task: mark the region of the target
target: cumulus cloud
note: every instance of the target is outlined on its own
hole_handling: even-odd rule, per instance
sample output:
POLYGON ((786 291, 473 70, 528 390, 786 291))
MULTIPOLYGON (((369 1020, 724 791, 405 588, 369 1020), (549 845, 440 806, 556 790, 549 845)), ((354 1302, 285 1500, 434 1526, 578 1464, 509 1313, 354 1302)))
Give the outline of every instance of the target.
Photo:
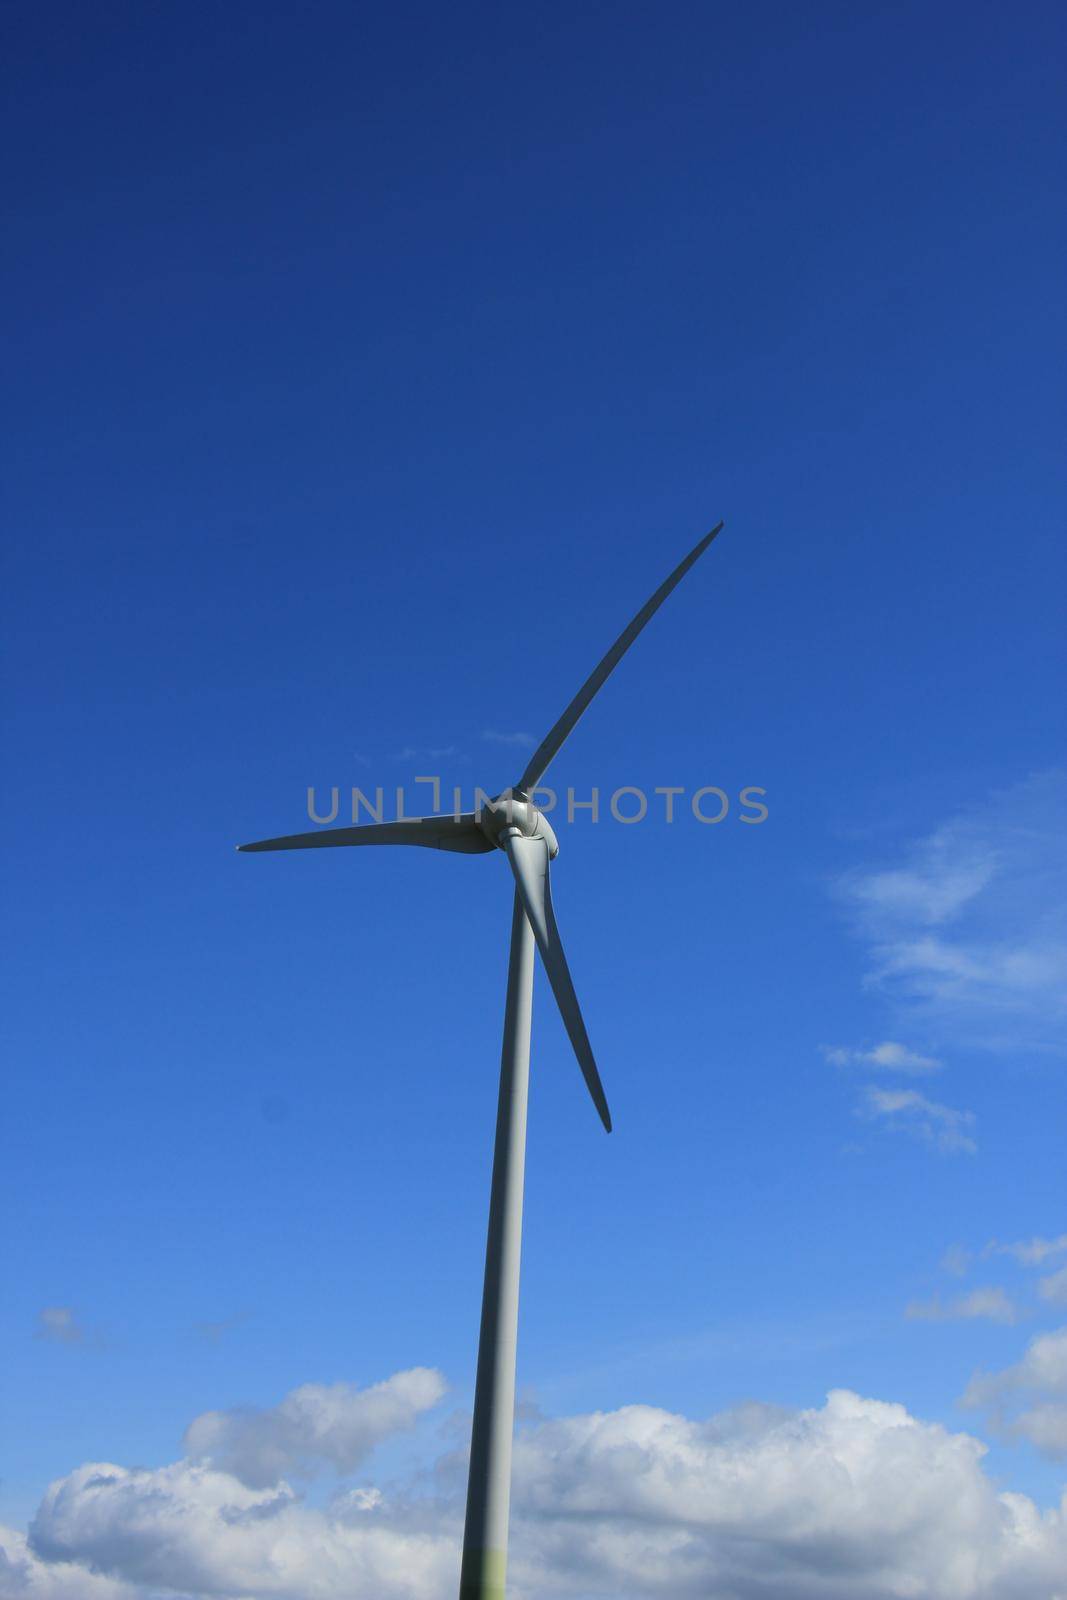
POLYGON ((67 1345, 80 1345, 86 1342, 86 1333, 71 1307, 54 1306, 43 1308, 38 1314, 35 1336, 42 1340, 67 1345))
POLYGON ((929 1022, 950 1026, 976 1044, 1016 1048, 1021 1045, 1062 1051, 1062 1028, 1067 1002, 1067 774, 1055 770, 1020 783, 944 824, 914 846, 900 863, 850 875, 838 884, 872 950, 870 980, 929 1022))
POLYGON ((1006 1436, 1027 1438, 1042 1452, 1051 1456, 1067 1456, 1067 1331, 1066 1327, 1038 1335, 1031 1340, 1021 1361, 999 1372, 975 1374, 960 1402, 966 1407, 988 1409, 992 1428, 1006 1436))
MULTIPOLYGON (((665 1600, 666 1596, 744 1600, 1047 1600, 1067 1595, 1067 1506, 1041 1513, 1026 1496, 1000 1492, 983 1470, 981 1442, 915 1418, 902 1407, 835 1390, 822 1407, 795 1412, 754 1404, 703 1421, 644 1405, 535 1423, 519 1433, 515 1451, 511 1584, 516 1600, 665 1600)), ((436 1496, 395 1497, 372 1486, 347 1491, 323 1507, 306 1504, 284 1483, 254 1489, 214 1466, 187 1460, 153 1470, 89 1464, 51 1485, 34 1520, 29 1550, 15 1540, 0 1544, 23 1586, 10 1594, 41 1600, 153 1600, 162 1593, 212 1600, 453 1600, 458 1575, 461 1498, 462 1459, 454 1458, 438 1471, 436 1496), (56 1574, 84 1573, 83 1587, 42 1587, 56 1574)))
POLYGON ((191 1459, 208 1462, 253 1489, 268 1488, 289 1475, 308 1476, 323 1464, 340 1473, 351 1472, 384 1438, 413 1426, 419 1414, 440 1402, 448 1387, 439 1371, 416 1367, 363 1390, 341 1382, 330 1386, 309 1383, 292 1391, 275 1407, 267 1409, 244 1408, 203 1413, 190 1424, 183 1441, 191 1459))
POLYGON ((899 1071, 908 1074, 923 1074, 939 1070, 943 1064, 938 1058, 920 1054, 895 1041, 887 1041, 866 1050, 837 1047, 824 1047, 824 1055, 831 1064, 839 1066, 854 1065, 867 1068, 879 1068, 899 1071))
POLYGON ((69 1562, 135 1586, 139 1596, 161 1589, 202 1600, 231 1600, 252 1595, 262 1600, 436 1600, 445 1594, 457 1568, 455 1534, 420 1530, 417 1517, 400 1526, 351 1501, 321 1511, 303 1504, 286 1484, 263 1491, 249 1488, 230 1475, 186 1460, 158 1469, 126 1469, 108 1464, 88 1464, 50 1486, 31 1526, 31 1548, 42 1563, 69 1562))
POLYGON ((911 1302, 904 1313, 909 1319, 940 1322, 964 1319, 985 1319, 1004 1324, 1012 1324, 1018 1320, 1018 1310, 1004 1289, 998 1286, 980 1287, 945 1303, 937 1294, 929 1302, 911 1302))
POLYGON ((481 736, 483 740, 501 745, 519 748, 533 748, 535 741, 531 735, 523 731, 503 732, 491 729, 484 729, 481 736))
POLYGON ((81 1563, 43 1561, 31 1548, 25 1535, 13 1529, 0 1525, 0 1600, 141 1600, 141 1593, 123 1580, 97 1574, 81 1563))
POLYGON ((870 1118, 883 1118, 888 1126, 897 1131, 903 1131, 930 1144, 944 1153, 976 1153, 977 1145, 972 1133, 975 1121, 973 1113, 934 1102, 916 1090, 888 1090, 868 1085, 861 1106, 861 1113, 870 1118))
POLYGON ((531 1594, 539 1572, 571 1573, 571 1593, 620 1597, 716 1595, 717 1600, 873 1600, 910 1594, 962 1600, 1033 1596, 1059 1583, 1067 1550, 1066 1507, 1044 1520, 1022 1496, 998 1495, 980 1467, 984 1447, 974 1439, 914 1420, 905 1409, 836 1390, 822 1408, 786 1415, 759 1406, 703 1423, 644 1406, 546 1424, 521 1441, 515 1461, 522 1502, 540 1537, 539 1565, 530 1566, 531 1594))

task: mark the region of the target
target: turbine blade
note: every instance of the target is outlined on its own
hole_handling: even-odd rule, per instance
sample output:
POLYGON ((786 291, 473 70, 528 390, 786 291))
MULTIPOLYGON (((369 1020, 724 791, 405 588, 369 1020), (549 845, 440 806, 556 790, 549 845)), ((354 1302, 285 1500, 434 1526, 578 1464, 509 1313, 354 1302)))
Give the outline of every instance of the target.
POLYGON ((505 850, 552 989, 582 1072, 605 1129, 611 1131, 611 1117, 563 949, 552 906, 549 876, 549 851, 544 839, 515 835, 505 836, 505 850))
POLYGON ((238 846, 240 852, 256 852, 344 846, 383 845, 413 845, 466 853, 485 853, 495 848, 480 828, 473 812, 459 816, 446 815, 321 830, 264 840, 238 846))
POLYGON ((664 601, 725 525, 721 521, 689 553, 651 597, 624 630, 576 695, 530 759, 517 788, 526 791, 535 786, 589 704, 620 660, 664 601))

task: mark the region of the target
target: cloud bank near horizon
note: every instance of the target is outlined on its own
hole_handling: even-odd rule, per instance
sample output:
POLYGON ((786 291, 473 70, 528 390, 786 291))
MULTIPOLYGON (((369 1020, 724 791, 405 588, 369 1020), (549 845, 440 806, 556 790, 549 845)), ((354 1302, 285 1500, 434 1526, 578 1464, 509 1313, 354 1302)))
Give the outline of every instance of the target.
MULTIPOLYGON (((1043 1513, 1027 1496, 1002 1492, 984 1471, 981 1441, 914 1417, 902 1406, 836 1389, 821 1407, 794 1412, 755 1403, 701 1421, 646 1405, 536 1422, 519 1433, 515 1455, 511 1591, 516 1600, 642 1600, 715 1594, 718 1600, 896 1600, 909 1593, 941 1600, 1044 1600, 1067 1591, 1067 1503, 1043 1513)), ((444 1393, 443 1380, 429 1369, 413 1369, 366 1390, 305 1385, 260 1417, 299 1416, 300 1448, 274 1456, 268 1471, 257 1437, 250 1475, 242 1434, 215 1431, 225 1449, 153 1469, 89 1462, 49 1486, 27 1537, 0 1530, 0 1595, 9 1600, 237 1600, 453 1600, 457 1576, 465 1462, 461 1451, 444 1455, 412 1485, 345 1487, 323 1503, 310 1503, 282 1476, 253 1486, 233 1469, 263 1480, 293 1458, 307 1471, 363 1460, 363 1454, 444 1393), (306 1440, 308 1393, 329 1397, 314 1451, 306 1440)))

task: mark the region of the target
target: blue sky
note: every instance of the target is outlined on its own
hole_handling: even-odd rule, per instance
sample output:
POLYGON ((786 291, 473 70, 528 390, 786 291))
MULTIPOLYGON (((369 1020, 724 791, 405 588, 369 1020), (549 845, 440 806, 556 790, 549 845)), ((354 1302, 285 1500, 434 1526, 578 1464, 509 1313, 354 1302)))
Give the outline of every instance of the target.
MULTIPOLYGON (((137 1566, 121 1534, 95 1547, 70 1478, 66 1523, 44 1491, 92 1462, 168 1471, 195 1417, 278 1405, 301 1385, 343 1385, 342 1399, 415 1368, 442 1373, 394 1427, 293 1467, 308 1517, 355 1484, 440 1503, 439 1545, 416 1586, 400 1498, 388 1515, 410 1595, 449 1593, 456 1506, 446 1461, 462 1445, 473 1372, 511 890, 501 860, 398 851, 238 858, 235 842, 307 827, 306 792, 383 785, 422 809, 416 776, 502 788, 630 615, 690 545, 721 516, 727 527, 611 680, 549 773, 559 790, 760 785, 766 823, 721 822, 559 823, 556 909, 617 1127, 602 1134, 542 979, 535 1022, 519 1375, 533 1453, 590 1414, 639 1405, 696 1422, 748 1402, 823 1419, 830 1389, 905 1408, 917 1441, 967 1434, 990 1446, 975 1482, 1055 1503, 1067 1475, 1067 1332, 1067 1309, 1063 1051, 1062 378, 1062 13, 975 5, 367 8, 15 7, 9 12, 6 496, 7 974, 0 1520, 11 1527, 10 1593, 129 1600, 156 1593, 309 1596, 312 1569, 273 1589, 257 1568, 137 1566)), ((621 1595, 619 1576, 552 1556, 531 1455, 516 1464, 521 1594, 621 1595)), ((1031 1568, 1009 1593, 1047 1600, 1031 1568)), ((726 1584, 714 1550, 694 1582, 726 1584)), ((769 1594, 802 1593, 783 1565, 769 1594)))

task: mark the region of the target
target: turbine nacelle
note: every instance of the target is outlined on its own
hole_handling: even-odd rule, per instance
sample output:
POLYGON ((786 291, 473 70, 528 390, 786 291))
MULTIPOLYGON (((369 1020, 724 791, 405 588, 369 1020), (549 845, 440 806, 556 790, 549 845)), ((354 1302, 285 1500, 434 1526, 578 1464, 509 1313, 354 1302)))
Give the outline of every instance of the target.
POLYGON ((528 798, 523 790, 506 790, 483 807, 478 815, 478 826, 493 846, 502 850, 506 849, 506 839, 517 837, 545 840, 551 860, 559 854, 558 841, 546 817, 528 798))

